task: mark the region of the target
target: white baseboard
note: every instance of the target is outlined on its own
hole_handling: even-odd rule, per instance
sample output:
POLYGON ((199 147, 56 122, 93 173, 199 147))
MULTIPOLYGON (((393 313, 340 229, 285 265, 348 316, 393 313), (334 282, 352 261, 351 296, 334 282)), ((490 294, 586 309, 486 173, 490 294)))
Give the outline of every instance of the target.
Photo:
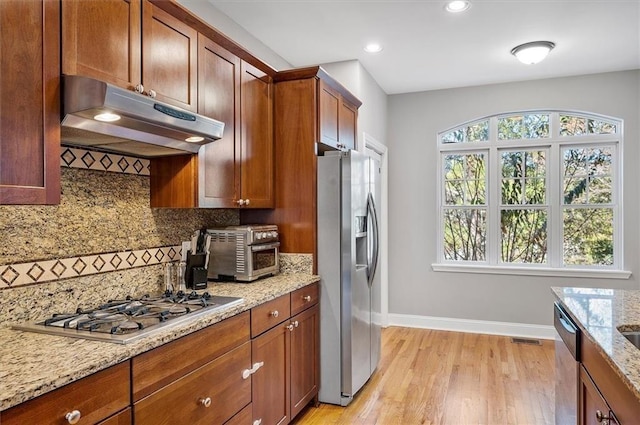
POLYGON ((497 335, 551 340, 555 338, 555 330, 553 326, 536 325, 516 323, 451 318, 396 314, 389 313, 388 318, 389 326, 396 326, 429 329, 497 335))

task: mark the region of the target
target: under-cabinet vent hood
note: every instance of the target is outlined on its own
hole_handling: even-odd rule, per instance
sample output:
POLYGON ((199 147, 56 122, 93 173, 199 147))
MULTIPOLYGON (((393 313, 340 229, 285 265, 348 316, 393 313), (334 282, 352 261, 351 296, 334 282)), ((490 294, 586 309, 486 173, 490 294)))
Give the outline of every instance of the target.
POLYGON ((221 138, 224 130, 224 123, 160 102, 149 96, 123 89, 101 81, 81 76, 65 75, 63 79, 63 113, 61 139, 63 144, 84 146, 145 157, 156 157, 198 152, 201 145, 212 142, 221 138), (108 120, 99 121, 96 117, 108 120))

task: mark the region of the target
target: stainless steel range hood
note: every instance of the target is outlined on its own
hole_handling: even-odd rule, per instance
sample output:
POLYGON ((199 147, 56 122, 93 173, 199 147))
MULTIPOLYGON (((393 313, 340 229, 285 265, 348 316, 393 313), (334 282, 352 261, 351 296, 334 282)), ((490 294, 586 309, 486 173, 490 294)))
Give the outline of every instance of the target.
POLYGON ((212 142, 221 138, 224 130, 224 123, 158 101, 151 97, 117 87, 108 83, 85 77, 70 75, 64 75, 63 80, 63 114, 61 138, 63 144, 86 146, 103 150, 130 154, 145 157, 156 157, 198 152, 201 145, 212 142), (98 121, 94 117, 105 113, 118 115, 120 119, 110 122, 98 121), (203 140, 185 141, 195 137, 203 140))

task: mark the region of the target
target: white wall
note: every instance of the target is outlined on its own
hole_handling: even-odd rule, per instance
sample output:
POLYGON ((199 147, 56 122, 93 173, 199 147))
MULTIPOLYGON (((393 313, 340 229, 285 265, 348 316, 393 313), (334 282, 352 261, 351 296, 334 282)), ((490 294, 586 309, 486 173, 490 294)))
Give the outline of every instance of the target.
POLYGON ((387 128, 388 96, 363 66, 356 60, 349 61, 338 62, 321 65, 329 74, 343 85, 363 103, 358 112, 358 149, 362 151, 364 147, 362 138, 363 131, 381 143, 386 144, 387 128))
POLYGON ((389 148, 390 221, 389 284, 391 314, 424 316, 543 325, 552 325, 552 303, 551 286, 577 286, 640 289, 638 277, 640 254, 639 234, 640 164, 639 132, 640 110, 640 70, 622 72, 395 95, 389 96, 389 131, 387 141, 389 148), (629 280, 555 278, 433 272, 429 266, 437 261, 437 145, 436 136, 438 132, 475 118, 516 110, 549 108, 587 111, 624 119, 624 198, 625 268, 633 273, 629 280))
POLYGON ((214 28, 222 33, 261 60, 277 70, 281 70, 293 68, 288 62, 263 43, 248 32, 242 27, 207 1, 203 0, 177 0, 177 2, 214 28))

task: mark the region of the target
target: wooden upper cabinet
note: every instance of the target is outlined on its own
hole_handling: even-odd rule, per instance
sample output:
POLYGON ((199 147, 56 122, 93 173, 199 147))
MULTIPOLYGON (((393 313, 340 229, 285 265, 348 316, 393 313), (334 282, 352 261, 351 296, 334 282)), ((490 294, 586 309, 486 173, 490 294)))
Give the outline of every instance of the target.
POLYGON ((241 179, 241 199, 244 199, 244 206, 252 208, 272 208, 274 204, 274 152, 273 129, 273 86, 272 79, 263 72, 246 62, 242 62, 241 67, 241 179))
POLYGON ((330 85, 327 81, 321 79, 318 84, 319 112, 319 142, 329 148, 344 150, 355 149, 356 142, 357 112, 358 107, 344 98, 338 90, 330 85))
POLYGON ((63 48, 62 69, 63 74, 87 76, 128 89, 132 89, 141 82, 141 0, 63 0, 62 5, 62 44, 63 48))
POLYGON ((0 204, 55 204, 60 202, 60 27, 60 3, 54 0, 25 0, 21 1, 0 1, 0 27, 2 31, 2 39, 0 59, 0 204))
POLYGON ((146 92, 154 91, 156 99, 193 111, 197 111, 197 74, 198 34, 196 30, 151 3, 147 0, 143 0, 142 68, 142 83, 146 92))
POLYGON ((141 83, 146 94, 153 92, 158 100, 192 111, 197 111, 197 31, 146 0, 63 0, 62 5, 62 74, 80 75, 104 81, 126 89, 133 89, 141 83))
POLYGON ((214 207, 225 208, 237 206, 235 201, 240 198, 240 88, 240 59, 212 41, 201 35, 199 39, 198 68, 198 92, 199 113, 224 122, 225 128, 222 138, 201 148, 198 156, 199 196, 199 206, 204 207, 214 207))

